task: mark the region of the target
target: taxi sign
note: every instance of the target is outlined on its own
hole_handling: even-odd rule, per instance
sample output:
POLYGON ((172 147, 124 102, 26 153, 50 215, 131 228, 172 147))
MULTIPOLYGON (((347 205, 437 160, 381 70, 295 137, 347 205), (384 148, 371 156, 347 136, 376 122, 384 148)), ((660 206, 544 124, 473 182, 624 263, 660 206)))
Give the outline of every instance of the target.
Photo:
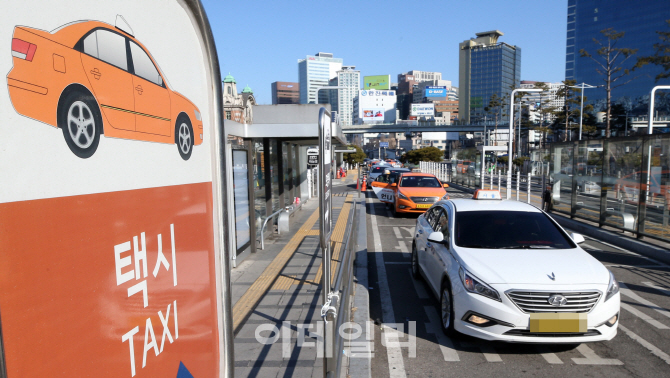
POLYGON ((489 190, 477 189, 473 195, 473 199, 480 200, 500 200, 502 199, 501 194, 499 190, 489 190))

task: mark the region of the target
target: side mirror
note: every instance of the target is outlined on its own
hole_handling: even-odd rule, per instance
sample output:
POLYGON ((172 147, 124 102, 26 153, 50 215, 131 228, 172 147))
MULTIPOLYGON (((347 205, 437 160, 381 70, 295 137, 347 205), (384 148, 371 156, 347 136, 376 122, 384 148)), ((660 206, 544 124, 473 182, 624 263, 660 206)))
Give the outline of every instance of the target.
POLYGON ((571 233, 571 237, 576 244, 580 244, 584 242, 585 242, 585 240, 583 236, 581 234, 577 233, 571 233))
POLYGON ((450 187, 449 186, 449 184, 445 183, 443 183, 443 187, 446 188, 450 187))
POLYGON ((394 183, 389 184, 393 187, 397 187, 397 183, 394 182, 394 183))
POLYGON ((430 242, 432 242, 440 244, 444 244, 444 240, 443 235, 441 232, 433 232, 429 235, 428 240, 430 242))

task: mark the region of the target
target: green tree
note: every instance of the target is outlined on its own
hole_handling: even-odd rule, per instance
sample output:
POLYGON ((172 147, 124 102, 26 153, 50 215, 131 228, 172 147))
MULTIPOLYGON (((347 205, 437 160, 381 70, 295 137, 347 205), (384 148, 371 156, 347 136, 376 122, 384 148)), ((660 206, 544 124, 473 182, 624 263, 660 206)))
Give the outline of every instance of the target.
POLYGON ((522 167, 525 161, 530 160, 530 158, 526 156, 522 156, 520 157, 514 158, 512 162, 513 162, 513 164, 520 168, 522 167))
MULTIPOLYGON (((655 77, 655 81, 657 82, 662 79, 670 78, 670 31, 656 31, 661 41, 653 45, 655 51, 654 55, 650 56, 640 57, 637 59, 636 68, 649 64, 653 64, 661 67, 664 70, 655 77)), ((670 29, 670 19, 665 21, 670 29)))
POLYGON ((436 147, 425 147, 423 148, 409 151, 400 158, 403 163, 419 164, 420 161, 428 161, 439 162, 443 160, 444 152, 436 147))
POLYGON ((568 140, 569 131, 575 127, 574 117, 579 115, 580 107, 580 98, 576 95, 582 91, 578 88, 572 88, 576 84, 576 80, 566 80, 561 83, 563 84, 559 89, 556 94, 557 97, 562 97, 564 100, 564 107, 555 109, 554 114, 555 117, 554 124, 557 128, 565 124, 565 134, 564 141, 568 140))
POLYGON ((553 114, 555 110, 554 108, 550 106, 551 102, 551 97, 546 95, 546 92, 549 92, 549 86, 544 82, 537 82, 533 85, 543 91, 539 93, 540 97, 540 106, 538 110, 540 116, 540 120, 539 125, 534 127, 535 130, 540 132, 541 136, 540 141, 540 148, 544 147, 546 140, 547 135, 552 133, 553 131, 550 126, 545 125, 545 120, 547 119, 549 114, 553 114))
POLYGON ((603 80, 606 93, 606 138, 610 138, 611 96, 612 89, 619 87, 628 83, 634 79, 634 77, 625 82, 615 83, 626 76, 630 74, 630 69, 623 67, 624 63, 630 58, 637 53, 638 49, 633 49, 618 47, 618 43, 624 36, 626 32, 618 32, 612 28, 607 28, 599 32, 607 39, 603 41, 593 38, 594 43, 599 46, 595 53, 600 57, 595 57, 584 49, 579 50, 581 57, 587 57, 594 61, 597 65, 596 72, 605 76, 603 80))
POLYGON ((362 148, 356 145, 352 146, 351 145, 346 148, 350 149, 355 149, 356 151, 357 152, 344 154, 344 160, 350 164, 361 164, 366 157, 367 157, 362 148))

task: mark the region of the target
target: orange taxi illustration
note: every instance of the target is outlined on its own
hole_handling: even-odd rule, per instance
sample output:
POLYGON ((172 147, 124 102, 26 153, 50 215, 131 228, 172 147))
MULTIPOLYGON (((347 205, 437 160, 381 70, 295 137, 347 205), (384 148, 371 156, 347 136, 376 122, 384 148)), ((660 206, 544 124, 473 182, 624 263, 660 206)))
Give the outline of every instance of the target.
POLYGON ((202 118, 198 108, 188 99, 170 88, 163 74, 149 52, 133 35, 132 30, 121 16, 117 16, 117 27, 99 21, 78 21, 63 26, 51 32, 22 26, 15 26, 12 42, 13 68, 6 77, 10 96, 14 109, 20 114, 62 129, 68 147, 78 157, 87 158, 95 154, 101 136, 172 144, 176 145, 183 160, 189 160, 194 145, 200 145, 203 140, 202 118))
POLYGON ((387 189, 393 190, 393 201, 391 205, 394 216, 398 213, 423 213, 435 203, 440 200, 449 198, 446 190, 448 184, 440 182, 435 175, 424 173, 407 172, 409 173, 401 173, 397 181, 388 184, 387 189))

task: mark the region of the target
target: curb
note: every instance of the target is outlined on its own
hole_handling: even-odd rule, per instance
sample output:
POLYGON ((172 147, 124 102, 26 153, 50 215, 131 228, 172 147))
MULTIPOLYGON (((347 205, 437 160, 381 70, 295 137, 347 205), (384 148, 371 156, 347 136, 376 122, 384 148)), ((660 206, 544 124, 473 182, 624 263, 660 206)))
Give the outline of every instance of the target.
MULTIPOLYGON (((548 213, 552 218, 564 228, 568 228, 589 237, 596 239, 601 240, 620 248, 626 249, 644 256, 655 259, 666 264, 670 264, 670 251, 664 248, 629 237, 619 235, 618 233, 610 231, 553 213, 548 213)), ((449 183, 450 187, 470 193, 474 193, 473 189, 460 186, 461 185, 449 183)))
MULTIPOLYGON (((356 199, 359 201, 357 227, 355 250, 355 284, 354 288, 355 292, 353 306, 357 309, 353 314, 353 322, 361 326, 364 331, 370 316, 368 285, 367 233, 367 222, 366 224, 367 204, 366 197, 356 199)), ((371 378, 371 358, 369 352, 365 358, 350 356, 348 376, 354 378, 371 378)), ((369 347, 369 341, 365 340, 365 331, 359 339, 350 342, 367 342, 369 347)))

